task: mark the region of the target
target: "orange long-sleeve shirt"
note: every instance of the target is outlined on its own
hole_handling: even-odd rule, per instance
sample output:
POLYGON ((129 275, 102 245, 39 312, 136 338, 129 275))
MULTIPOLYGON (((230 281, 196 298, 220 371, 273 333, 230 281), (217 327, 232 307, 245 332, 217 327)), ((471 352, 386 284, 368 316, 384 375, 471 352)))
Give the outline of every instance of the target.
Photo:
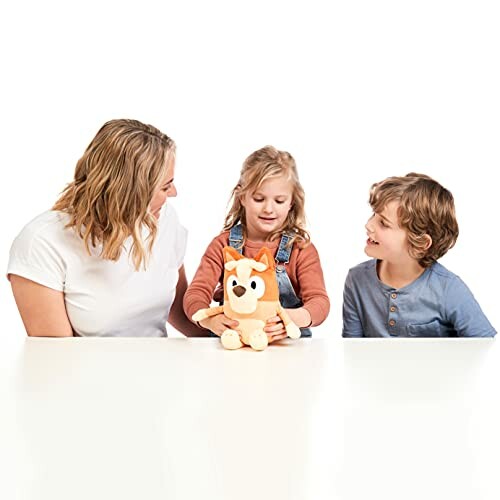
MULTIPOLYGON (((326 291, 322 269, 318 253, 313 244, 309 244, 304 248, 300 248, 294 243, 290 257, 290 261, 285 266, 286 270, 296 294, 302 301, 305 307, 310 314, 312 322, 310 326, 316 326, 322 323, 328 315, 330 307, 329 299, 326 291)), ((224 270, 223 248, 229 245, 229 230, 214 238, 207 248, 194 277, 185 294, 183 303, 185 312, 188 318, 200 309, 209 307, 213 299, 214 290, 222 283, 224 270)), ((243 256, 253 259, 264 244, 246 240, 243 249, 243 256)), ((275 256, 279 246, 279 239, 273 242, 268 242, 265 244, 275 256)))

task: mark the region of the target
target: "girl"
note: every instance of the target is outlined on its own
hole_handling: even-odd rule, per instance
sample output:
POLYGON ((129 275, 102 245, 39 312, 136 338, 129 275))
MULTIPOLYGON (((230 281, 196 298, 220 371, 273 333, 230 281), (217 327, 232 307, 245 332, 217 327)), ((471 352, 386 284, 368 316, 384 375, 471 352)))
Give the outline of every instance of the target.
MULTIPOLYGON (((188 318, 200 309, 209 307, 212 300, 220 301, 223 295, 222 284, 224 266, 222 248, 228 245, 236 249, 246 257, 253 258, 262 246, 268 247, 274 255, 277 263, 277 277, 280 293, 280 301, 293 321, 300 327, 303 337, 311 337, 310 327, 318 325, 326 319, 330 305, 324 282, 323 274, 318 254, 305 228, 304 191, 299 181, 295 161, 288 152, 278 150, 271 146, 266 146, 250 155, 244 162, 238 183, 233 190, 230 202, 231 207, 226 217, 223 232, 212 240, 203 257, 193 280, 184 297, 184 309, 188 318)), ((200 321, 200 325, 219 336, 228 328, 235 328, 238 323, 222 314, 200 321)), ((277 316, 269 319, 265 330, 271 342, 287 337, 282 321, 277 316)))

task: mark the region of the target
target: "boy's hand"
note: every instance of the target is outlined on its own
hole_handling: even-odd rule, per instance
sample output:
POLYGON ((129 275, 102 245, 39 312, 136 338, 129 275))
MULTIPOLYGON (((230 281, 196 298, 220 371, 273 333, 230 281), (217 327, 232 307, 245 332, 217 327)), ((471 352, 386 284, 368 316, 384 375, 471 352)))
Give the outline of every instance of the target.
POLYGON ((230 319, 226 315, 222 313, 199 321, 199 324, 203 327, 210 330, 216 335, 221 336, 225 330, 230 329, 235 329, 239 325, 238 321, 230 319))

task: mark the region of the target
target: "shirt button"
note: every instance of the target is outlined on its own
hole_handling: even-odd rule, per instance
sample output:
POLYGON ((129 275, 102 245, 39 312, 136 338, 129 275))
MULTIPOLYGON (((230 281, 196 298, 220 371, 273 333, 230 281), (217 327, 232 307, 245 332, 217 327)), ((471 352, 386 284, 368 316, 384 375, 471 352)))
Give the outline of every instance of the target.
POLYGON ((390 326, 395 326, 396 322, 394 320, 390 320, 389 323, 390 326))
POLYGON ((396 311, 396 307, 392 306, 391 305, 390 310, 391 312, 395 312, 396 311))
POLYGON ((397 294, 396 293, 392 293, 391 296, 392 299, 396 299, 397 298, 397 294))

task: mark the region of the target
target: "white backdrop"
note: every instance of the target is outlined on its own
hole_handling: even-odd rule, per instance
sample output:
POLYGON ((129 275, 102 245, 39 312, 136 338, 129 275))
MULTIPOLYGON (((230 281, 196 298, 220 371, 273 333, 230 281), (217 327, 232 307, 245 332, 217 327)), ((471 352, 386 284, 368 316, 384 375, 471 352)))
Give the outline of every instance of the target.
MULTIPOLYGON (((348 269, 364 259, 365 222, 370 214, 367 198, 369 185, 387 176, 416 171, 432 175, 454 193, 461 233, 457 244, 441 262, 466 281, 494 326, 499 329, 498 284, 497 185, 492 181, 500 162, 500 74, 498 60, 500 45, 500 18, 495 1, 329 1, 153 1, 10 2, 0 14, 1 70, 1 208, 3 219, 0 259, 6 267, 10 242, 28 220, 50 207, 72 176, 76 162, 102 123, 113 118, 135 118, 154 125, 174 138, 178 147, 176 180, 179 196, 173 202, 190 234, 185 266, 190 279, 208 242, 221 228, 229 195, 245 156, 268 143, 294 154, 306 193, 306 208, 313 239, 321 255, 332 306, 330 317, 316 332, 317 336, 341 335, 341 307, 343 283, 348 269)), ((0 301, 5 335, 17 340, 25 334, 6 279, 0 285, 0 301)))

